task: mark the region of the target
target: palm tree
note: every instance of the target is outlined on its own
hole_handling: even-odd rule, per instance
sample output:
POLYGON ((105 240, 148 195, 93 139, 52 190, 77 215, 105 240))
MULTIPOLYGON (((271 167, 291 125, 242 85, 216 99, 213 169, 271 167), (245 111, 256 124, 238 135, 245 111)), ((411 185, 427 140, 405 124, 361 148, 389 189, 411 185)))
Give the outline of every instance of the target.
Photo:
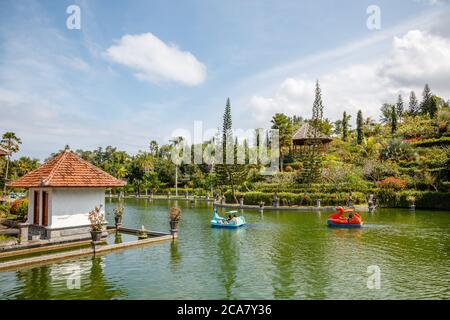
POLYGON ((15 133, 11 132, 7 132, 2 136, 2 140, 0 142, 0 146, 5 150, 8 152, 7 158, 7 162, 6 166, 5 175, 4 193, 6 193, 7 182, 8 176, 9 167, 11 154, 19 151, 20 147, 19 147, 22 143, 21 139, 16 136, 15 133))
MULTIPOLYGON (((176 137, 171 140, 170 141, 172 145, 172 148, 176 148, 177 147, 183 142, 184 138, 180 136, 179 136, 177 137, 176 137)), ((179 165, 175 164, 175 191, 177 197, 178 195, 178 166, 179 165)))

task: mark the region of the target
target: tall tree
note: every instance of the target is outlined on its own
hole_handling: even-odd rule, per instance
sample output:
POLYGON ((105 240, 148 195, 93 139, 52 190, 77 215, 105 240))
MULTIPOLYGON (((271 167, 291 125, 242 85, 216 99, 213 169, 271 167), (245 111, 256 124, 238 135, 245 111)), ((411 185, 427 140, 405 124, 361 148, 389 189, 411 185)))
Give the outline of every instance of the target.
MULTIPOLYGON (((307 133, 312 138, 312 142, 310 146, 305 154, 303 162, 304 168, 304 175, 306 176, 299 178, 308 184, 309 186, 315 181, 319 178, 322 168, 322 155, 320 154, 321 144, 321 140, 318 138, 322 130, 323 118, 323 106, 321 89, 320 88, 318 80, 316 83, 315 95, 315 99, 313 104, 312 113, 312 118, 310 122, 310 129, 311 131, 307 133)), ((307 191, 305 188, 305 195, 307 191)))
POLYGON ((150 149, 150 153, 155 157, 159 156, 158 155, 159 147, 157 141, 153 140, 151 140, 149 145, 150 149))
POLYGON ((248 173, 248 169, 246 164, 237 164, 237 145, 233 146, 232 123, 231 108, 230 99, 228 98, 227 100, 223 118, 222 137, 223 163, 215 165, 214 169, 218 180, 223 185, 227 185, 231 186, 232 192, 232 196, 235 202, 238 203, 236 193, 238 185, 243 183, 248 173))
POLYGON ((396 111, 398 119, 402 119, 403 118, 404 110, 404 106, 403 99, 401 93, 400 95, 399 93, 398 98, 396 105, 396 111))
POLYGON ((422 101, 420 107, 420 112, 423 114, 427 114, 432 118, 434 118, 437 112, 437 106, 435 102, 432 98, 433 98, 433 95, 430 88, 428 84, 426 84, 423 91, 422 96, 422 101))
POLYGON ((20 144, 23 144, 22 143, 21 139, 17 137, 15 133, 11 132, 7 132, 2 136, 2 140, 0 141, 0 145, 4 150, 8 152, 7 158, 7 162, 6 166, 5 175, 4 182, 5 180, 4 189, 4 193, 6 193, 6 189, 8 181, 8 174, 11 154, 18 152, 20 149, 20 144))
POLYGON ((342 125, 342 139, 343 141, 347 141, 349 133, 350 126, 349 122, 351 117, 349 114, 348 116, 345 110, 343 114, 342 125))
POLYGON ((313 105, 312 116, 312 125, 318 130, 319 130, 320 122, 322 121, 323 117, 323 106, 321 90, 318 81, 316 81, 315 98, 313 105))
POLYGON ((232 128, 232 124, 231 107, 230 98, 227 98, 227 100, 223 117, 222 136, 222 150, 223 162, 227 164, 227 159, 231 160, 232 156, 230 155, 229 154, 227 158, 227 150, 233 150, 231 149, 233 142, 232 128))
POLYGON ((283 165, 285 153, 285 150, 291 147, 292 141, 293 128, 291 120, 289 117, 282 113, 278 113, 273 116, 271 121, 272 125, 271 129, 277 129, 279 132, 279 137, 280 157, 280 161, 279 165, 280 171, 283 171, 283 165))
POLYGON ((409 103, 409 107, 408 112, 411 116, 415 116, 418 114, 419 110, 418 100, 417 99, 414 91, 411 91, 410 96, 409 103))
POLYGON ((386 103, 384 103, 381 108, 380 110, 381 112, 380 120, 382 123, 386 123, 390 124, 392 120, 392 110, 396 108, 396 106, 392 104, 386 103))
POLYGON ((360 145, 362 144, 363 138, 363 126, 364 124, 362 112, 360 109, 357 114, 357 144, 360 145))
MULTIPOLYGON (((170 141, 172 145, 173 148, 178 148, 183 142, 183 137, 179 136, 180 137, 176 137, 171 140, 170 141)), ((175 164, 175 191, 177 197, 178 195, 178 166, 180 165, 175 164)))
POLYGON ((391 132, 393 135, 397 131, 397 127, 398 123, 396 107, 394 106, 392 106, 391 113, 391 132))

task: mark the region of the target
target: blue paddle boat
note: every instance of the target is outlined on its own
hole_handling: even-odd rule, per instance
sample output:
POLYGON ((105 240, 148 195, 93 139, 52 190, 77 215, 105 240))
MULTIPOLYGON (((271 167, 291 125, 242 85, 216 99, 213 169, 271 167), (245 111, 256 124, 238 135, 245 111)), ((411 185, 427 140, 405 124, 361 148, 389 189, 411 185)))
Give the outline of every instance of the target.
MULTIPOLYGON (((232 220, 231 221, 227 221, 227 219, 219 216, 216 210, 215 209, 213 219, 210 221, 211 227, 219 228, 223 228, 234 229, 244 226, 246 223, 244 216, 242 216, 236 217, 236 222, 232 220)), ((225 213, 228 215, 233 215, 237 213, 239 211, 230 211, 225 213)))

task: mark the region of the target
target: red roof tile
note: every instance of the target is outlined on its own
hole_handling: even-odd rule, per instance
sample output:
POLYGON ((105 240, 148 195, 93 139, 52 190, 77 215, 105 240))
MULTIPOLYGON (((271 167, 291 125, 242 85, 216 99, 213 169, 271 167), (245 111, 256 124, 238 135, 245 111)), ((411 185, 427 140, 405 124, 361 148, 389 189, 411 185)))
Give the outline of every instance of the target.
POLYGON ((117 179, 95 166, 79 157, 77 154, 67 148, 63 152, 47 162, 37 169, 8 184, 11 187, 27 188, 36 187, 121 187, 125 185, 125 182, 117 179))

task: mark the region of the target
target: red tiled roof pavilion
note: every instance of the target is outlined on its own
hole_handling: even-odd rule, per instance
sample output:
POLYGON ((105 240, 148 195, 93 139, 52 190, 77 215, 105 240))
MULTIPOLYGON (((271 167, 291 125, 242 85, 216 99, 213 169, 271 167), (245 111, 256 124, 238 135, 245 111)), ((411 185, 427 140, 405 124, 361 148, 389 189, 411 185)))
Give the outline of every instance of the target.
POLYGON ((97 188, 120 187, 125 186, 125 182, 114 177, 88 162, 84 160, 78 155, 66 147, 66 149, 56 156, 35 170, 8 184, 9 187, 25 188, 42 187, 67 188, 97 188))

